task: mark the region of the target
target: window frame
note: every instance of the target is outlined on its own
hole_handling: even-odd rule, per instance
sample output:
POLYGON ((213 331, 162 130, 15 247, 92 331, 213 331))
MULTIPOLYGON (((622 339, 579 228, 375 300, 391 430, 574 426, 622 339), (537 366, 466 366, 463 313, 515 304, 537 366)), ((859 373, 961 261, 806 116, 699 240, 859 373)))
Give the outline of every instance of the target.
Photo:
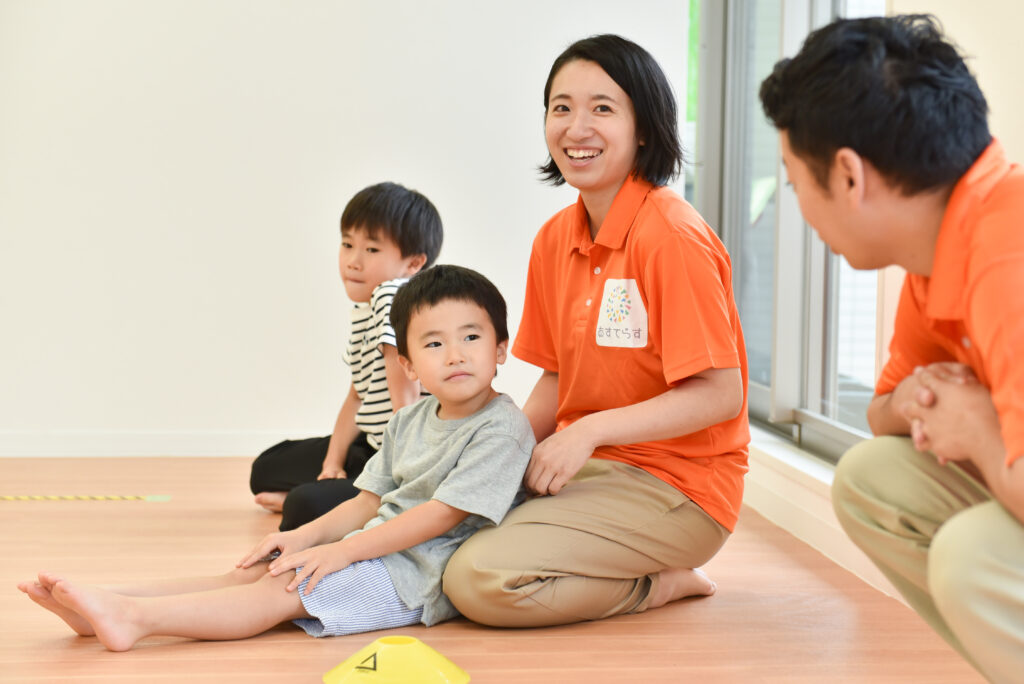
MULTIPOLYGON (((803 220, 795 193, 786 184, 786 173, 779 157, 776 169, 776 201, 770 385, 749 382, 748 399, 751 420, 791 439, 802 447, 834 463, 842 453, 871 434, 824 416, 821 395, 828 372, 836 378, 835 357, 828 353, 829 331, 834 330, 837 308, 828 301, 839 274, 830 252, 803 220)), ((750 85, 747 60, 741 57, 748 44, 744 31, 755 5, 751 0, 700 0, 701 32, 697 142, 699 170, 695 188, 695 204, 711 225, 717 226, 735 264, 742 263, 742 235, 749 192, 742 156, 746 136, 745 117, 762 113, 744 111, 745 91, 750 85)), ((796 54, 809 32, 845 12, 847 0, 782 0, 781 56, 796 54)), ((879 272, 876 360, 879 369, 891 334, 896 277, 890 272, 879 272)))

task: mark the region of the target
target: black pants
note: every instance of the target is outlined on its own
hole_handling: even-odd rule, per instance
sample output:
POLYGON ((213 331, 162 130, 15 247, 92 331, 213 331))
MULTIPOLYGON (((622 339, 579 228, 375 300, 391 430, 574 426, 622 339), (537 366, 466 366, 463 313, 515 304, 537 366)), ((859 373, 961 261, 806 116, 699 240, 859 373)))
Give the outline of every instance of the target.
POLYGON ((365 433, 360 433, 348 450, 344 465, 347 477, 340 479, 317 480, 327 453, 330 436, 297 440, 287 440, 270 447, 256 458, 251 469, 250 488, 254 494, 268 491, 288 491, 283 507, 280 530, 285 531, 296 528, 326 513, 342 502, 356 496, 359 491, 352 483, 375 452, 368 442, 365 433))

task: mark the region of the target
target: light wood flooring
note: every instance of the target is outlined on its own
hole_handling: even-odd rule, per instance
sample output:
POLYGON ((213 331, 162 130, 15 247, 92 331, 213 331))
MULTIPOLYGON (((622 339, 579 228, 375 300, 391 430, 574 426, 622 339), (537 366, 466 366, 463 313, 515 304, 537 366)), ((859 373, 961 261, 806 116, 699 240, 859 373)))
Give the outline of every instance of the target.
POLYGON ((42 494, 167 495, 170 501, 0 501, 0 683, 207 682, 320 682, 322 674, 374 639, 389 633, 417 636, 470 673, 473 683, 608 682, 914 682, 962 684, 983 681, 906 606, 880 593, 747 508, 734 535, 706 569, 720 587, 714 598, 681 601, 648 613, 555 628, 508 630, 485 628, 459 619, 431 628, 419 627, 318 640, 287 624, 252 639, 230 642, 199 642, 168 638, 146 639, 126 653, 109 653, 93 638, 76 637, 60 620, 35 605, 14 586, 44 568, 90 583, 225 572, 261 536, 276 527, 276 518, 254 507, 246 487, 249 461, 241 458, 53 459, 0 459, 0 495, 42 494))

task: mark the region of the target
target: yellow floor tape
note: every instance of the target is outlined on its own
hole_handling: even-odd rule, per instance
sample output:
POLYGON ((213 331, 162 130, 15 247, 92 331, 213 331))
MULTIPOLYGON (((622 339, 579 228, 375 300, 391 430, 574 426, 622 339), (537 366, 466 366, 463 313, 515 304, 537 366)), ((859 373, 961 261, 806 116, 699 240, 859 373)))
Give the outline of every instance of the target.
POLYGON ((72 494, 70 495, 0 495, 0 501, 138 501, 161 502, 169 501, 171 497, 164 495, 88 495, 72 494))

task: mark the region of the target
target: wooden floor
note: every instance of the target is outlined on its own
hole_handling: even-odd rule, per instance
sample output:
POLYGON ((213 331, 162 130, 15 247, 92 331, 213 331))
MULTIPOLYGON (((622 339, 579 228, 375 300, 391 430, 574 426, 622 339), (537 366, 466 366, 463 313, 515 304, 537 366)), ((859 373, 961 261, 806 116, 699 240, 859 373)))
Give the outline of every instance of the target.
POLYGON ((168 495, 170 501, 0 501, 0 532, 4 555, 0 577, 0 682, 268 682, 319 682, 322 674, 374 639, 389 633, 419 637, 469 672, 475 684, 494 682, 859 682, 968 683, 982 680, 907 607, 876 591, 752 511, 744 509, 737 532, 707 569, 720 588, 713 598, 678 602, 649 613, 557 628, 502 630, 481 627, 460 619, 430 628, 418 627, 346 637, 314 639, 288 624, 251 639, 233 642, 198 642, 167 638, 147 639, 127 653, 108 653, 95 639, 79 637, 17 590, 15 584, 46 568, 89 583, 224 572, 262 535, 277 526, 274 518, 251 505, 247 487, 247 459, 0 459, 0 495, 43 494, 168 495))

